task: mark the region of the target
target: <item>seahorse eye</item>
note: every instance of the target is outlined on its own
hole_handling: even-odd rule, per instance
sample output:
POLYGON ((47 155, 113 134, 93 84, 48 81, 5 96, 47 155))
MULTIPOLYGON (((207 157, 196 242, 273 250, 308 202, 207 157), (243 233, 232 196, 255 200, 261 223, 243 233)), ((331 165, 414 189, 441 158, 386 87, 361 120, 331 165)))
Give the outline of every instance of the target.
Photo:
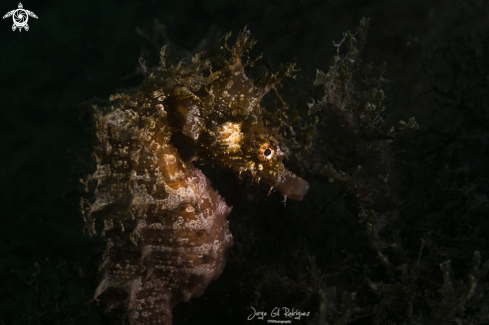
POLYGON ((272 160, 274 156, 274 150, 272 148, 268 147, 269 148, 264 148, 266 149, 262 151, 263 159, 266 161, 272 160))
POLYGON ((262 161, 268 161, 272 160, 275 156, 276 153, 274 148, 273 147, 270 143, 271 142, 266 141, 260 145, 260 147, 258 151, 258 158, 262 161))

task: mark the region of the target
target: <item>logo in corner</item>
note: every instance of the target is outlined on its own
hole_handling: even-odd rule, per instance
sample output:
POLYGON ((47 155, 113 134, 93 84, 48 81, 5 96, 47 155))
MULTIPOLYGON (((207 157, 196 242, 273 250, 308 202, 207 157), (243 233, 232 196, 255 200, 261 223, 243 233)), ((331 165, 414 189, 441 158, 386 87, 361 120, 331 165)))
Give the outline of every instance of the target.
POLYGON ((12 31, 16 31, 17 27, 20 33, 23 27, 27 32, 29 29, 29 27, 27 23, 28 21, 28 17, 30 16, 37 19, 38 17, 31 11, 23 9, 23 7, 22 3, 19 3, 18 7, 19 8, 14 10, 10 11, 3 16, 3 19, 7 18, 11 16, 13 17, 13 20, 12 31))

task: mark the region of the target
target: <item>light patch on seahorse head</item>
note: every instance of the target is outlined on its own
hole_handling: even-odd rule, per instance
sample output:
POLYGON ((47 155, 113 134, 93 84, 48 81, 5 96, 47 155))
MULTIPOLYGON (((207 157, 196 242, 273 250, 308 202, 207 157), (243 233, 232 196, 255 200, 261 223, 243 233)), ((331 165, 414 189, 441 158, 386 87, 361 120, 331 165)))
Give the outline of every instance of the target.
POLYGON ((227 147, 227 151, 231 153, 235 153, 241 149, 241 143, 243 138, 243 134, 241 131, 241 123, 227 122, 219 127, 217 131, 218 139, 221 145, 227 147))

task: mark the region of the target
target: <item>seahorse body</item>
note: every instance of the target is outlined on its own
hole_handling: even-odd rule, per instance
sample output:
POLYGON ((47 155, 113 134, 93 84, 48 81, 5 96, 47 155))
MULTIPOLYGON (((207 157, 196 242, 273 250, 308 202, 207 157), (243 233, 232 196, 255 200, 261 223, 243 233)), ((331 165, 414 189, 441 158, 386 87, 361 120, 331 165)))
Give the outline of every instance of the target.
POLYGON ((111 96, 111 103, 103 107, 93 106, 93 114, 97 170, 88 180, 98 180, 93 204, 82 203, 87 229, 91 234, 95 233, 95 217, 99 211, 104 219, 103 235, 107 238, 107 247, 102 265, 103 279, 95 292, 95 300, 104 292, 108 300, 107 311, 120 307, 125 307, 132 325, 147 324, 171 324, 172 308, 176 303, 201 295, 209 282, 219 276, 225 264, 225 252, 233 243, 226 218, 231 210, 212 187, 206 177, 190 163, 183 160, 172 139, 176 136, 183 138, 200 160, 228 167, 271 186, 287 198, 301 200, 309 188, 308 183, 285 168, 282 163, 283 153, 280 148, 280 137, 273 119, 265 119, 259 102, 273 85, 269 83, 259 88, 246 76, 241 59, 242 52, 251 46, 248 31, 239 33, 235 46, 215 55, 205 52, 197 54, 188 65, 168 65, 165 47, 161 52, 161 65, 157 72, 150 75, 138 90, 111 96))

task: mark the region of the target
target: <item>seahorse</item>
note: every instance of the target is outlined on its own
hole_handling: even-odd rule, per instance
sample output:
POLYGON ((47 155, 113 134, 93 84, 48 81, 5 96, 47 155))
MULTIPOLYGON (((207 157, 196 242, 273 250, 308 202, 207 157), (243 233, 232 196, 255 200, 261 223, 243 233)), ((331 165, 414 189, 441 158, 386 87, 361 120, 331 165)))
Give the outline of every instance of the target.
POLYGON ((232 210, 211 186, 210 182, 191 161, 196 160, 230 168, 241 176, 246 175, 255 181, 260 181, 281 193, 287 199, 301 200, 310 188, 308 183, 285 168, 282 162, 285 155, 280 145, 282 139, 278 132, 280 125, 260 105, 261 100, 279 81, 276 75, 260 86, 246 76, 242 55, 254 44, 247 30, 242 30, 233 47, 227 47, 228 33, 223 47, 217 52, 207 51, 196 54, 187 65, 181 62, 170 65, 166 47, 161 48, 159 68, 150 74, 139 88, 112 95, 106 104, 91 106, 94 135, 94 155, 98 169, 84 182, 96 181, 95 200, 91 204, 83 198, 81 204, 89 235, 95 234, 95 218, 101 214, 104 224, 102 234, 107 239, 107 246, 101 266, 102 279, 93 297, 98 300, 102 293, 108 302, 106 311, 121 307, 125 309, 132 325, 155 324, 172 324, 172 307, 181 301, 200 296, 210 282, 218 277, 224 268, 226 251, 234 243, 226 218, 232 210), (174 142, 176 137, 183 139, 195 156, 185 160, 174 142))

